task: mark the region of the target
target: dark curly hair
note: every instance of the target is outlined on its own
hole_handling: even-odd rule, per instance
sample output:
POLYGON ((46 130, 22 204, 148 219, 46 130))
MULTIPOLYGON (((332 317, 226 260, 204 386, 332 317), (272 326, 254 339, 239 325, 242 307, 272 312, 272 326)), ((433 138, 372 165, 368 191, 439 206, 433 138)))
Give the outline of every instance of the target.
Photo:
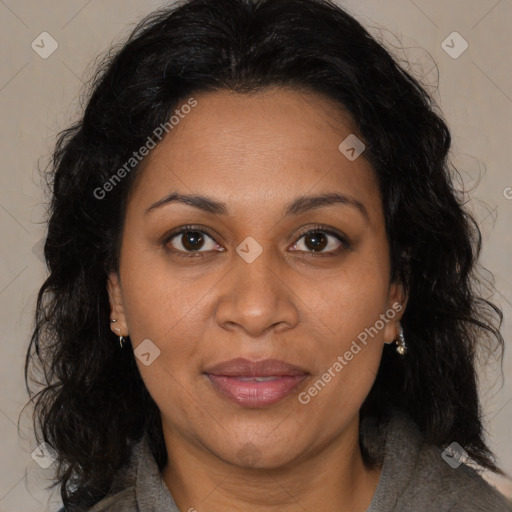
MULTIPOLYGON (((404 360, 385 347, 377 379, 362 407, 360 416, 384 420, 392 409, 399 409, 412 417, 429 442, 442 446, 456 440, 480 466, 501 473, 484 438, 475 367, 479 353, 504 352, 500 331, 502 312, 485 294, 494 286, 480 276, 477 265, 482 238, 477 224, 463 206, 467 199, 454 185, 458 174, 448 160, 451 136, 432 97, 359 22, 329 0, 188 0, 151 14, 137 26, 127 41, 106 56, 92 80, 91 93, 80 121, 60 134, 47 178, 52 194, 44 253, 50 274, 38 292, 35 326, 26 356, 25 380, 34 412, 36 437, 49 443, 58 453, 57 481, 66 511, 92 506, 109 492, 115 473, 127 462, 132 446, 147 432, 157 464, 161 470, 167 461, 159 411, 141 379, 132 350, 120 351, 109 328, 109 300, 106 285, 109 271, 117 270, 122 227, 128 196, 139 165, 113 188, 105 201, 94 195, 186 98, 206 91, 229 90, 247 94, 280 87, 313 92, 333 101, 349 112, 366 147, 365 155, 377 175, 382 197, 391 257, 392 281, 403 282, 409 298, 402 322, 410 351, 404 360), (35 394, 29 383, 32 365, 42 370, 42 388, 35 394)), ((370 452, 371 439, 361 439, 366 464, 379 462, 370 452)))

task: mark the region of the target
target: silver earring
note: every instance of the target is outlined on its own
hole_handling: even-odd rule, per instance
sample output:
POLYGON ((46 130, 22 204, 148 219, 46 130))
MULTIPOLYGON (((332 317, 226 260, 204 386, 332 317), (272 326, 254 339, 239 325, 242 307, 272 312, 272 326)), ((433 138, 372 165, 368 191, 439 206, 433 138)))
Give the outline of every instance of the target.
MULTIPOLYGON (((119 340, 120 348, 123 349, 126 342, 125 338, 123 336, 119 336, 119 340)), ((117 319, 111 319, 110 322, 113 323, 117 322, 117 319)), ((115 328, 116 331, 119 332, 122 330, 119 328, 115 328)))
POLYGON ((395 340, 396 344, 396 348, 395 349, 398 354, 402 356, 406 354, 408 349, 405 340, 403 333, 403 329, 400 323, 399 325, 399 329, 398 338, 399 339, 395 340))

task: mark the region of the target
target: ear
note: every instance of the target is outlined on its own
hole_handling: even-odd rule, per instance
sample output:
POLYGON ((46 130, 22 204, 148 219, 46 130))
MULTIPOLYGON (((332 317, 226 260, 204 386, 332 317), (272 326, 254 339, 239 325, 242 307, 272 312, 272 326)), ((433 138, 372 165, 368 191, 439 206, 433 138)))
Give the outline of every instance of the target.
POLYGON ((399 332, 399 323, 405 311, 408 299, 408 298, 403 285, 399 282, 394 282, 390 284, 387 310, 385 314, 389 320, 386 325, 384 332, 384 341, 388 344, 392 343, 397 339, 399 332))
POLYGON ((129 334, 124 311, 119 275, 115 272, 110 272, 107 283, 107 289, 109 297, 110 307, 111 311, 110 316, 111 322, 110 324, 112 332, 118 336, 128 336, 129 334), (115 319, 115 323, 111 321, 115 319))

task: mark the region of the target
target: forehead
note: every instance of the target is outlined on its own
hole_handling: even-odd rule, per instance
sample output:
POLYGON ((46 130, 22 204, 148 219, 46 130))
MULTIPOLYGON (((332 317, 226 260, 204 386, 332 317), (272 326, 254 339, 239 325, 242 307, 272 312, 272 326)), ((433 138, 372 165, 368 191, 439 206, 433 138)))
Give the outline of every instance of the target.
POLYGON ((269 91, 250 94, 220 91, 194 95, 197 105, 187 114, 181 114, 179 121, 162 141, 147 157, 134 185, 133 200, 142 206, 155 201, 172 191, 200 194, 218 198, 230 205, 234 214, 246 208, 268 208, 270 202, 285 203, 300 195, 337 191, 354 196, 367 203, 368 209, 380 208, 378 187, 373 170, 363 155, 352 162, 339 150, 340 143, 357 131, 347 113, 335 103, 315 94, 288 89, 274 89, 269 91))

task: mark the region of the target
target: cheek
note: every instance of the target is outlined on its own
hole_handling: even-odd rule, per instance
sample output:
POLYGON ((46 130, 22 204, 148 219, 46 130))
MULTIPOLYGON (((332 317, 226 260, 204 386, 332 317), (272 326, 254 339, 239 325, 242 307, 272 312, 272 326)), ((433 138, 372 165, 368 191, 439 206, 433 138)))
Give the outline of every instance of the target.
POLYGON ((349 343, 367 328, 374 325, 386 308, 388 303, 389 284, 387 266, 380 262, 354 254, 350 262, 336 270, 331 271, 328 276, 320 280, 309 279, 305 280, 295 279, 294 293, 308 306, 304 310, 309 317, 312 324, 317 324, 320 320, 330 338, 334 337, 338 342, 338 348, 343 348, 344 344, 349 343))
POLYGON ((121 271, 121 277, 126 276, 123 285, 123 301, 128 328, 134 349, 144 340, 149 339, 159 349, 159 356, 147 367, 137 359, 137 364, 150 393, 154 396, 171 396, 179 403, 182 387, 188 385, 190 380, 195 378, 196 369, 192 364, 200 359, 202 346, 199 342, 210 325, 208 315, 209 290, 213 289, 217 281, 211 273, 203 276, 196 274, 187 276, 177 268, 161 257, 146 257, 144 250, 139 252, 127 250, 121 271))
POLYGON ((189 286, 168 270, 153 265, 147 268, 142 265, 134 265, 132 270, 127 264, 126 273, 131 272, 131 277, 124 289, 125 293, 126 317, 132 343, 135 350, 143 340, 149 339, 158 349, 158 355, 148 367, 140 359, 136 359, 139 370, 148 390, 162 410, 171 405, 175 411, 184 409, 188 394, 184 390, 190 387, 191 382, 195 377, 195 368, 192 363, 197 360, 200 347, 197 342, 201 337, 201 330, 205 325, 205 319, 201 317, 203 312, 200 299, 205 293, 205 288, 200 289, 189 286))
POLYGON ((318 407, 322 404, 327 407, 343 404, 347 407, 359 406, 367 395, 376 377, 382 354, 385 327, 394 315, 386 316, 389 286, 387 261, 375 257, 372 251, 356 254, 342 267, 336 272, 331 272, 328 279, 317 281, 317 286, 312 287, 310 282, 306 287, 304 282, 297 281, 297 295, 303 297, 308 306, 305 310, 307 317, 304 323, 316 331, 311 333, 315 338, 322 363, 322 369, 318 376, 321 380, 317 388, 321 390, 324 383, 327 392, 321 392, 322 397, 318 402, 318 407))
POLYGON ((311 315, 310 324, 315 323, 315 316, 322 318, 321 326, 315 334, 321 369, 302 398, 302 403, 308 402, 310 406, 319 411, 329 410, 329 427, 335 429, 360 408, 375 381, 382 356, 384 329, 380 329, 381 324, 380 315, 385 313, 385 305, 384 294, 376 290, 380 285, 378 279, 373 281, 374 287, 365 279, 364 286, 345 279, 343 283, 331 282, 332 288, 323 294, 323 303, 328 305, 318 315, 311 315))
MULTIPOLYGON (((135 247, 133 251, 127 246, 126 255, 121 270, 121 277, 127 276, 123 281, 123 302, 130 335, 136 339, 148 338, 163 341, 168 338, 190 336, 193 332, 186 332, 201 307, 201 298, 213 284, 207 276, 186 274, 180 270, 179 265, 172 265, 161 255, 149 254, 135 247)), ((196 332, 200 324, 195 322, 196 332)))

